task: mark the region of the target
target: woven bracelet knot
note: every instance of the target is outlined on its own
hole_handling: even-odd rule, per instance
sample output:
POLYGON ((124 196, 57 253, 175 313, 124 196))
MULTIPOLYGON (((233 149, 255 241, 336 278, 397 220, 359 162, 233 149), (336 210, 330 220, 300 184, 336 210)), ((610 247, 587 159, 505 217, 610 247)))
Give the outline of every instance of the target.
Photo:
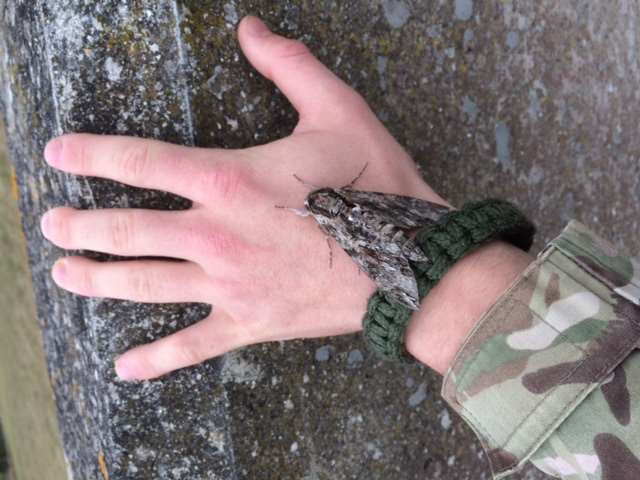
MULTIPOLYGON (((444 275, 452 265, 466 255, 492 240, 499 239, 506 241, 527 252, 532 244, 535 231, 534 225, 511 203, 497 199, 488 199, 483 201, 468 203, 459 210, 453 210, 444 215, 436 224, 425 227, 418 232, 415 239, 416 243, 425 253, 430 261, 421 263, 409 262, 416 278, 421 301, 444 275)), ((405 350, 404 335, 413 311, 407 307, 389 298, 381 291, 376 291, 369 301, 366 315, 363 320, 364 337, 370 350, 386 360, 404 363, 410 363, 416 360, 405 350)))

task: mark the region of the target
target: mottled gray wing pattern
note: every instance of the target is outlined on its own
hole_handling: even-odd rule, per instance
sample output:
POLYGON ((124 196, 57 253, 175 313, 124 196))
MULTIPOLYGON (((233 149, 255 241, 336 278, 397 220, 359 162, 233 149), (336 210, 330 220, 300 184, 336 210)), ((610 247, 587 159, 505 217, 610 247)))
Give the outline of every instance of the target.
POLYGON ((421 249, 398 228, 388 224, 368 225, 366 229, 361 220, 367 216, 361 216, 361 212, 356 212, 355 217, 350 221, 344 218, 336 218, 329 220, 325 217, 315 217, 322 229, 329 235, 336 240, 366 274, 376 283, 378 287, 400 303, 415 310, 419 308, 417 282, 409 264, 409 259, 416 261, 426 261, 427 259, 421 249))
POLYGON ((450 211, 449 207, 421 199, 399 195, 344 189, 336 189, 336 192, 349 202, 361 206, 363 210, 374 213, 376 217, 385 222, 406 229, 415 228, 436 222, 441 216, 450 211))
POLYGON ((377 252, 375 255, 365 247, 358 250, 345 249, 350 256, 357 262, 361 269, 365 272, 373 279, 377 286, 393 299, 413 310, 419 310, 419 294, 416 279, 407 259, 402 256, 393 256, 386 253, 377 252))
POLYGON ((384 253, 393 257, 403 256, 410 260, 418 262, 423 262, 428 260, 424 253, 411 238, 407 237, 404 231, 399 227, 389 222, 378 214, 379 210, 374 212, 360 206, 351 209, 349 216, 354 232, 359 232, 362 241, 362 245, 367 247, 374 252, 384 253), (369 228, 363 228, 366 224, 369 228))

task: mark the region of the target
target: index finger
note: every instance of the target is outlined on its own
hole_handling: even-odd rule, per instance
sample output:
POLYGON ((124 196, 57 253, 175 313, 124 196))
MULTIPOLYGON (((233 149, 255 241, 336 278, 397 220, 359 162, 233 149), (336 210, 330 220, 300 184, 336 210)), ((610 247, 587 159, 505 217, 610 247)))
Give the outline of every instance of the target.
POLYGON ((231 150, 187 147, 154 140, 131 137, 87 134, 67 134, 53 139, 47 144, 44 154, 46 161, 52 166, 73 174, 107 178, 134 186, 167 191, 204 204, 218 193, 227 196, 241 183, 243 173, 241 164, 231 150))

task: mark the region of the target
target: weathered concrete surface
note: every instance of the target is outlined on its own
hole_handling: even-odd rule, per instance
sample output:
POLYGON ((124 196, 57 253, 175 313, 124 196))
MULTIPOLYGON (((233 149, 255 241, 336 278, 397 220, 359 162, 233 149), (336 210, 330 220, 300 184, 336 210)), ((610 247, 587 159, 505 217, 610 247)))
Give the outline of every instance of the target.
POLYGON ((9 468, 9 458, 3 431, 2 425, 0 422, 0 480, 8 480, 9 475, 11 474, 9 468))
MULTIPOLYGON (((0 356, 0 437, 0 472, 4 471, 5 455, 3 439, 11 446, 10 459, 10 479, 26 480, 48 478, 62 478, 67 474, 60 442, 53 393, 48 377, 40 330, 36 317, 31 278, 28 267, 24 238, 20 224, 20 217, 17 205, 17 191, 13 175, 6 157, 4 133, 0 131, 0 356)), ((6 480, 1 472, 0 479, 6 480)))
MULTIPOLYGON (((639 251, 637 201, 640 194, 639 137, 633 133, 639 113, 638 4, 630 0, 553 2, 380 0, 363 2, 310 1, 158 1, 102 2, 56 0, 47 2, 1 2, 6 28, 2 55, 8 127, 21 190, 21 204, 44 337, 68 456, 79 479, 98 477, 100 451, 112 478, 360 479, 488 479, 485 460, 471 433, 436 399, 440 379, 417 367, 393 367, 374 362, 357 337, 258 346, 160 381, 128 386, 115 380, 110 360, 127 347, 170 332, 205 315, 206 306, 143 306, 125 302, 80 299, 57 289, 46 276, 59 251, 42 242, 36 225, 40 214, 51 206, 65 203, 80 207, 133 206, 180 209, 189 206, 172 196, 127 188, 102 181, 69 177, 48 170, 40 156, 46 138, 62 131, 92 131, 152 136, 189 144, 240 147, 270 141, 290 132, 296 116, 281 95, 249 68, 234 40, 234 26, 245 13, 260 14, 279 31, 304 40, 331 68, 363 94, 386 125, 420 163, 430 184, 455 203, 487 195, 503 196, 522 205, 541 227, 537 247, 557 233, 569 217, 579 218, 630 251, 639 251)), ((546 478, 530 470, 519 478, 546 478)))

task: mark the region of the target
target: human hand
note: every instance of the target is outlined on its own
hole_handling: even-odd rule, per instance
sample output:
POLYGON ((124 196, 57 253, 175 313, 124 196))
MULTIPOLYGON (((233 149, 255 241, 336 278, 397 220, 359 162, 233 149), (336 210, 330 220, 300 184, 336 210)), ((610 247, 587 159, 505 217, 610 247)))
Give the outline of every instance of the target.
POLYGON ((326 239, 312 218, 300 218, 274 205, 301 207, 309 189, 292 178, 295 173, 317 186, 344 186, 368 163, 368 168, 357 184, 358 189, 407 195, 445 204, 422 179, 411 159, 383 127, 361 97, 313 57, 302 43, 271 34, 255 16, 243 19, 238 32, 241 48, 254 67, 278 86, 299 112, 300 120, 291 136, 266 145, 239 150, 189 148, 150 140, 123 137, 71 134, 54 139, 46 146, 45 157, 52 166, 71 173, 107 178, 140 187, 169 191, 193 200, 193 208, 183 211, 155 211, 143 209, 77 210, 63 206, 51 210, 43 217, 42 230, 46 237, 61 248, 94 250, 125 256, 175 257, 184 261, 140 260, 101 262, 74 255, 57 261, 52 270, 53 279, 64 289, 83 295, 149 302, 200 302, 214 304, 211 315, 192 326, 160 340, 128 351, 115 362, 118 375, 125 379, 149 379, 205 360, 243 346, 270 341, 344 334, 360 330, 368 298, 376 286, 338 246, 334 248, 331 269, 326 239))

